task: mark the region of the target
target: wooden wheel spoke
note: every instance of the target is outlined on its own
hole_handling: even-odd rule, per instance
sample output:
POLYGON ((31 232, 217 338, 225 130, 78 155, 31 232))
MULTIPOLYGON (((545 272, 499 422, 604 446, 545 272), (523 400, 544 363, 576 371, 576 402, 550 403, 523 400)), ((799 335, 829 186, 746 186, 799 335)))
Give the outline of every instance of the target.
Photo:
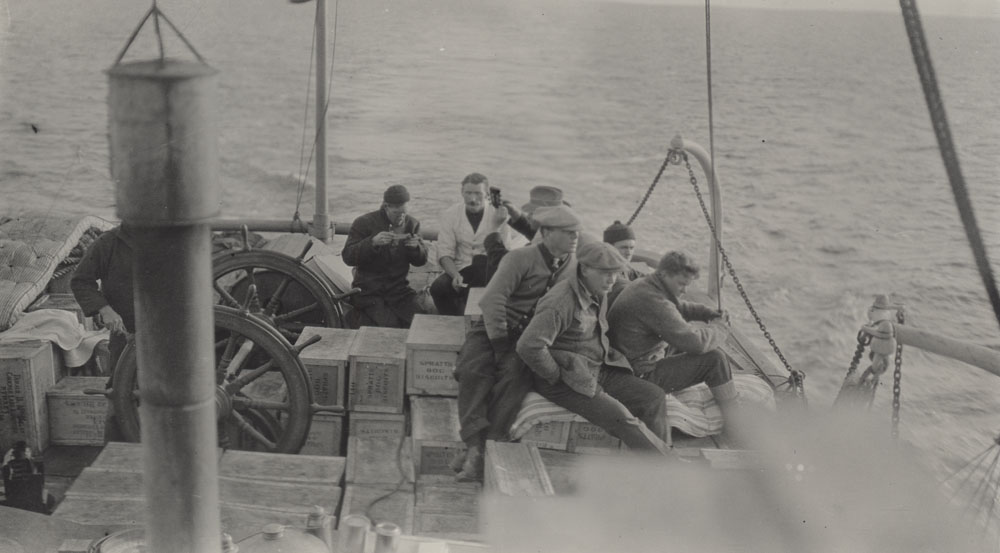
POLYGON ((240 308, 241 304, 227 291, 221 286, 218 281, 214 281, 213 286, 214 290, 219 294, 223 302, 227 305, 231 307, 240 308))
POLYGON ((225 385, 226 392, 233 395, 244 387, 265 374, 274 367, 274 361, 272 358, 262 365, 242 374, 229 383, 225 385))
POLYGON ((265 316, 270 316, 275 313, 279 305, 279 301, 288 285, 292 281, 292 277, 286 275, 282 281, 268 300, 264 309, 265 316))
POLYGON ((237 411, 233 411, 229 414, 239 429, 246 434, 265 447, 268 451, 272 451, 276 450, 277 446, 274 442, 270 440, 265 436, 256 428, 252 425, 241 415, 237 411))
POLYGON ((238 409, 249 409, 247 408, 262 410, 282 411, 287 412, 291 411, 291 405, 286 402, 272 401, 252 398, 245 396, 236 396, 232 398, 233 405, 238 409))
POLYGON ((274 319, 278 323, 295 319, 304 314, 320 309, 321 305, 317 302, 312 303, 312 304, 275 316, 274 319))

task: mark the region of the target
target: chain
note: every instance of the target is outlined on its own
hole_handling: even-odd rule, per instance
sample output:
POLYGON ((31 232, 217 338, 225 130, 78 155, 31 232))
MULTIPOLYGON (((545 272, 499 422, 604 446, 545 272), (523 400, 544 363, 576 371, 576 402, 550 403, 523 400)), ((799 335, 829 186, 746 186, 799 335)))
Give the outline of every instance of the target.
POLYGON ((841 389, 834 401, 834 406, 840 401, 845 388, 849 383, 851 378, 856 372, 865 349, 870 344, 872 336, 863 330, 860 330, 857 336, 858 345, 851 361, 841 389))
POLYGON ((766 327, 763 321, 753 306, 729 259, 727 254, 719 239, 717 230, 712 220, 701 192, 686 152, 681 152, 682 157, 689 175, 689 179, 711 232, 713 239, 732 280, 749 311, 769 344, 789 374, 788 384, 797 396, 805 401, 804 384, 805 373, 792 368, 766 327))
MULTIPOLYGON (((895 353, 892 410, 892 419, 891 434, 894 439, 898 439, 898 432, 901 390, 902 360, 903 344, 897 340, 897 344, 895 353)), ((905 321, 905 317, 902 308, 897 313, 897 321, 901 326, 905 321)))
POLYGON ((626 223, 629 227, 633 223, 647 202, 658 183, 667 166, 672 163, 679 164, 680 157, 675 149, 670 149, 658 172, 640 202, 638 206, 626 223))

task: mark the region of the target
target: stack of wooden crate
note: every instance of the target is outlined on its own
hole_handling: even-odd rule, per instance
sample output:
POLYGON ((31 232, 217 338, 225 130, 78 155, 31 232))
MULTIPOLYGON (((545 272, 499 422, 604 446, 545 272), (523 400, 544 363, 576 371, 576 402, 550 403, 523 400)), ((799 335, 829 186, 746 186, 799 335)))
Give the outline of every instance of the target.
MULTIPOLYGON (((313 327, 306 326, 298 338, 297 345, 301 345, 318 336, 320 340, 302 349, 300 359, 308 372, 313 402, 321 406, 345 408, 347 396, 347 375, 349 367, 349 353, 357 335, 356 330, 313 327)), ((342 456, 344 451, 344 417, 343 413, 317 412, 313 416, 307 441, 300 454, 342 456)))

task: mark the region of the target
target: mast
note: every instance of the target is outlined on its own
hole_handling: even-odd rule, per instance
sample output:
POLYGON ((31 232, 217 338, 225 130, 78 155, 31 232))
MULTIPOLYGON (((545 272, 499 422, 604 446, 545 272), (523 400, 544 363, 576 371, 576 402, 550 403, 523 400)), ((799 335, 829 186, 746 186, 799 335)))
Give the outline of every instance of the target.
POLYGON ((328 212, 327 176, 327 155, 326 142, 327 120, 326 114, 327 100, 326 67, 327 27, 326 0, 316 0, 316 139, 316 166, 315 209, 312 230, 312 236, 327 243, 331 236, 328 212))

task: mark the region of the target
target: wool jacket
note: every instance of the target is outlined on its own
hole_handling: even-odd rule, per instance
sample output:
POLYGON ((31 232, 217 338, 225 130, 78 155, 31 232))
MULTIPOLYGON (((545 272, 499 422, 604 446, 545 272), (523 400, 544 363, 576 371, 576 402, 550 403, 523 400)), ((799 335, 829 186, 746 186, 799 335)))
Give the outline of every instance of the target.
POLYGON ((496 271, 485 288, 479 304, 483 314, 484 325, 495 352, 510 351, 514 345, 510 336, 512 331, 516 334, 527 323, 526 318, 530 317, 538 300, 556 283, 568 275, 574 275, 576 270, 576 259, 573 253, 553 272, 550 263, 551 255, 543 243, 512 250, 502 258, 496 271))
POLYGON ((499 232, 501 236, 507 232, 505 224, 498 230, 493 221, 495 214, 495 208, 487 202, 482 215, 482 220, 474 231, 466 213, 464 202, 449 207, 441 213, 437 245, 438 259, 445 257, 451 257, 459 271, 471 265, 473 256, 486 254, 484 243, 486 236, 493 232, 499 232))
POLYGON ((410 265, 421 266, 426 263, 428 252, 426 244, 421 242, 418 247, 406 247, 401 240, 382 246, 373 245, 372 238, 380 232, 387 231, 399 234, 420 234, 420 223, 414 218, 405 214, 403 224, 397 228, 393 226, 383 210, 380 209, 358 217, 352 224, 342 254, 345 263, 356 268, 352 286, 360 288, 361 292, 353 300, 357 306, 359 300, 363 303, 365 298, 378 295, 388 302, 393 302, 415 293, 409 286, 407 277, 410 265))
POLYGON ((710 321, 719 317, 718 311, 701 304, 680 300, 667 289, 657 275, 654 273, 637 279, 625 287, 609 310, 608 317, 611 328, 610 334, 612 345, 624 353, 637 373, 641 374, 653 369, 656 362, 665 356, 684 353, 699 354, 708 352, 723 345, 728 337, 728 330, 723 324, 715 323, 704 326, 691 325, 688 321, 710 321))
POLYGON ((135 333, 135 323, 133 281, 133 246, 130 236, 117 227, 101 234, 90 246, 77 266, 71 279, 70 286, 76 300, 87 317, 96 316, 102 307, 109 305, 121 318, 128 333, 135 333))
POLYGON ((595 297, 585 287, 577 274, 556 284, 539 302, 535 315, 518 341, 517 352, 528 367, 551 384, 560 379, 573 390, 592 398, 598 390, 598 378, 602 366, 609 365, 632 371, 623 354, 611 347, 608 336, 607 305, 605 296, 595 297))

